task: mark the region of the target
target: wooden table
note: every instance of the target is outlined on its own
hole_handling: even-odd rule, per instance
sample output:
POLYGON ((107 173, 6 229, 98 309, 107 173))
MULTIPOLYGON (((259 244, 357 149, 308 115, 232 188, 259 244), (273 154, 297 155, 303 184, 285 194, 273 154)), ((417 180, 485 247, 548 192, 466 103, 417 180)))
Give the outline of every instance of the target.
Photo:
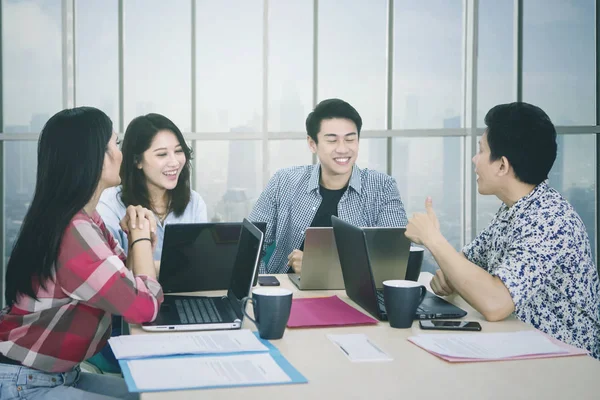
MULTIPOLYGON (((421 332, 417 321, 408 329, 394 329, 384 322, 371 326, 305 329, 286 329, 283 339, 271 341, 295 368, 299 370, 310 382, 304 384, 150 393, 142 394, 142 400, 174 399, 232 399, 237 398, 262 400, 279 398, 283 400, 348 399, 434 399, 438 400, 465 399, 600 399, 600 361, 588 356, 583 356, 515 361, 451 364, 430 354, 407 341, 407 337, 421 332), (392 362, 360 363, 350 362, 325 335, 329 334, 362 333, 393 358, 392 362)), ((484 332, 508 332, 533 328, 511 317, 503 322, 489 322, 458 297, 450 300, 469 312, 465 319, 480 321, 484 332)), ((349 299, 344 291, 298 291, 285 275, 277 275, 282 287, 293 290, 295 298, 336 295, 358 309, 363 310, 349 299)), ((131 325, 131 334, 147 333, 138 326, 131 325)), ((245 319, 243 327, 256 330, 251 321, 245 319)))

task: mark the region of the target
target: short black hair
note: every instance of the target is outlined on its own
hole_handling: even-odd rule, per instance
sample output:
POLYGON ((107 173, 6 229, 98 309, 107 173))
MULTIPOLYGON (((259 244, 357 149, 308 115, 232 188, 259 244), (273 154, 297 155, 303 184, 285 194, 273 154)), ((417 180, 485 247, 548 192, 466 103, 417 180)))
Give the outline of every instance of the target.
POLYGON ((357 126, 357 134, 360 138, 360 133, 362 125, 362 120, 355 108, 345 101, 335 98, 322 100, 307 117, 306 122, 306 126, 307 134, 313 139, 315 143, 318 143, 317 135, 321 128, 321 123, 323 120, 330 119, 339 118, 351 120, 357 126))
POLYGON ((557 156, 556 130, 548 115, 539 107, 523 102, 515 102, 507 104, 501 104, 494 107, 487 113, 484 120, 487 127, 487 139, 491 152, 490 161, 494 161, 502 157, 506 157, 513 168, 516 178, 525 183, 536 185, 546 180, 557 156))

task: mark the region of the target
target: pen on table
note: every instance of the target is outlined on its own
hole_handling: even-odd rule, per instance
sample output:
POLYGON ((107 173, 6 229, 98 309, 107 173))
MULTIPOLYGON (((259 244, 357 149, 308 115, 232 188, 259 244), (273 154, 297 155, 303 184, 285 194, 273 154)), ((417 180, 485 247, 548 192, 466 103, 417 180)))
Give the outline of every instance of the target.
POLYGON ((384 352, 369 340, 367 339, 366 341, 374 348, 379 352, 382 354, 386 355, 388 355, 384 352))
POLYGON ((348 352, 342 345, 338 344, 338 345, 347 356, 350 357, 349 353, 348 352))

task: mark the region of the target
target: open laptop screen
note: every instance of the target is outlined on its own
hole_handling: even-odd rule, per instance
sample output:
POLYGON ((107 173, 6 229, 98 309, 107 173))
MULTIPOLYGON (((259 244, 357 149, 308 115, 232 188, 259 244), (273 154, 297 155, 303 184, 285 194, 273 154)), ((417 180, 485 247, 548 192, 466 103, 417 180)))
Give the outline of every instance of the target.
MULTIPOLYGON (((248 295, 250 291, 255 271, 258 269, 258 263, 260 259, 263 236, 262 232, 247 220, 244 220, 241 231, 229 287, 227 295, 232 304, 240 303, 242 299, 248 295)), ((241 307, 234 307, 235 310, 241 318, 241 307)))
MULTIPOLYGON (((159 279, 165 293, 173 293, 209 290, 223 290, 229 287, 230 280, 241 230, 243 223, 206 223, 172 224, 166 226, 159 279)), ((266 227, 264 223, 257 223, 259 229, 264 230, 266 227)))

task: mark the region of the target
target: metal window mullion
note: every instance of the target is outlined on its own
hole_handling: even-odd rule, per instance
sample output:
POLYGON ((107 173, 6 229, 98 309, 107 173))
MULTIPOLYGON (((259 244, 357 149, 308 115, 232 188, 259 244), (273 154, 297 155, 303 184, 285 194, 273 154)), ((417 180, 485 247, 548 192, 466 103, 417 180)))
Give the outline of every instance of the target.
POLYGON ((119 0, 118 3, 118 80, 119 102, 119 132, 123 134, 125 130, 124 115, 124 7, 123 0, 119 0))
POLYGON ((67 22, 67 2, 70 0, 62 0, 61 5, 61 50, 62 72, 61 80, 62 92, 62 108, 64 109, 68 107, 68 100, 67 91, 68 93, 67 80, 68 69, 67 62, 67 47, 68 47, 66 30, 67 22))
MULTIPOLYGON (((312 104, 312 108, 316 107, 318 100, 318 23, 319 19, 318 13, 319 7, 319 0, 313 0, 313 81, 312 104)), ((315 164, 318 162, 316 154, 312 153, 312 163, 315 164)))
POLYGON ((76 11, 75 0, 71 0, 72 2, 72 22, 71 26, 72 38, 72 105, 73 107, 77 106, 77 94, 76 90, 77 84, 77 73, 76 66, 77 68, 76 45, 76 11))
POLYGON ((514 83, 515 95, 515 101, 519 102, 523 101, 523 0, 514 0, 514 55, 514 73, 515 79, 514 83))
MULTIPOLYGON (((463 127, 468 128, 468 108, 470 83, 469 54, 468 48, 469 38, 469 0, 463 0, 462 4, 463 8, 463 40, 462 44, 463 48, 462 71, 463 87, 462 94, 463 98, 461 119, 463 127)), ((462 178, 461 193, 461 204, 464 204, 461 210, 461 235, 460 239, 461 245, 465 242, 466 238, 471 235, 473 228, 469 219, 474 203, 471 195, 472 189, 469 183, 473 180, 469 175, 469 169, 465 166, 466 161, 462 158, 461 163, 461 169, 460 173, 462 178)), ((463 154, 468 154, 469 148, 469 140, 472 134, 470 129, 462 144, 463 150, 463 154)))
POLYGON ((263 0, 263 67, 263 72, 262 81, 263 85, 262 90, 262 138, 261 142, 262 146, 262 158, 263 162, 262 173, 262 183, 261 187, 265 187, 270 177, 269 162, 270 161, 268 135, 268 124, 269 92, 268 94, 269 87, 268 83, 269 73, 269 0, 263 0))
MULTIPOLYGON (((472 81, 471 94, 470 146, 472 152, 477 148, 477 136, 478 132, 477 125, 477 89, 478 67, 478 44, 479 0, 472 0, 471 19, 471 50, 472 54, 471 59, 471 77, 472 81)), ((465 159, 463 164, 468 171, 470 176, 471 198, 471 233, 470 240, 474 239, 477 233, 477 188, 476 175, 473 167, 471 168, 469 154, 465 153, 465 159)))
POLYGON ((470 154, 477 145, 477 136, 482 130, 477 128, 477 109, 478 45, 479 0, 465 0, 463 4, 464 8, 464 46, 465 52, 464 63, 464 107, 463 111, 464 125, 468 133, 463 144, 462 176, 463 180, 463 202, 465 206, 462 211, 462 221, 463 227, 461 241, 461 246, 475 238, 477 230, 477 185, 474 170, 470 164, 470 154))
MULTIPOLYGON (((599 259, 598 254, 600 251, 600 235, 598 231, 600 227, 600 208, 597 203, 600 202, 600 133, 596 131, 596 198, 595 205, 596 221, 594 229, 596 236, 596 265, 600 274, 600 264, 597 263, 599 259)), ((596 128, 600 123, 600 0, 596 0, 596 70, 596 128)))
MULTIPOLYGON (((458 137, 471 138, 471 128, 445 128, 443 129, 418 129, 366 130, 361 132, 361 137, 372 139, 381 139, 402 137, 407 138, 415 137, 422 138, 426 137, 431 138, 458 137)), ((263 136, 263 132, 248 133, 246 132, 229 132, 221 131, 219 132, 183 132, 184 138, 189 141, 242 140, 261 140, 263 136)), ((571 127, 557 126, 556 129, 558 134, 566 136, 579 135, 591 135, 600 134, 600 126, 577 126, 571 127)), ((0 141, 37 141, 39 137, 40 132, 13 132, 9 133, 0 133, 0 141)), ((266 133, 269 140, 303 140, 306 136, 306 132, 296 131, 292 132, 286 131, 271 131, 266 133)), ((485 128, 474 128, 474 135, 479 136, 484 133, 485 128)))
MULTIPOLYGON (((391 130, 393 122, 393 72, 394 65, 393 61, 394 55, 394 0, 388 0, 387 19, 387 94, 386 127, 387 130, 391 130)), ((393 168, 393 139, 389 136, 386 140, 387 163, 386 168, 387 174, 391 176, 393 168)))
POLYGON ((62 0, 61 11, 62 21, 61 25, 62 41, 62 108, 70 108, 74 107, 74 101, 75 97, 74 90, 75 86, 74 81, 75 54, 74 29, 74 0, 62 0))
MULTIPOLYGON (((4 186, 4 142, 0 140, 0 275, 0 304, 2 308, 5 306, 5 266, 5 239, 6 238, 5 231, 4 215, 5 211, 4 186)), ((2 16, 3 2, 0 0, 0 130, 4 131, 3 110, 3 99, 4 95, 3 88, 3 45, 2 47, 4 37, 2 29, 3 23, 2 16)))
MULTIPOLYGON (((197 132, 197 121, 196 117, 197 97, 196 65, 196 0, 191 0, 191 132, 197 132)), ((197 190, 197 183, 194 174, 195 168, 192 168, 191 186, 192 190, 197 190)), ((196 144, 196 140, 191 140, 191 148, 195 149, 196 144)))

